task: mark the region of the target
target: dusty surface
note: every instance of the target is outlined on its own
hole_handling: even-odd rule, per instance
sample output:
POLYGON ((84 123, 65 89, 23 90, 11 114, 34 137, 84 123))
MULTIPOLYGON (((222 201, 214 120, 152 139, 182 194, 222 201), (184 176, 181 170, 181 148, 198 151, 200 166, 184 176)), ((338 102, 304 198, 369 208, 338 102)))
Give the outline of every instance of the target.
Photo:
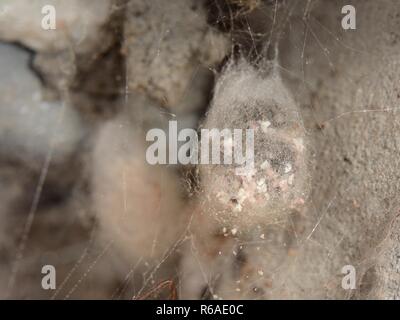
MULTIPOLYGON (((292 83, 293 91, 299 94, 308 129, 314 141, 316 165, 313 181, 313 193, 312 200, 315 210, 311 210, 305 220, 309 231, 320 221, 312 236, 297 253, 295 273, 300 272, 304 275, 296 280, 300 288, 308 288, 308 296, 349 297, 349 293, 342 290, 336 280, 342 266, 346 264, 357 266, 359 283, 363 281, 363 272, 373 261, 372 251, 387 234, 389 225, 398 213, 398 202, 397 191, 399 187, 398 171, 399 121, 397 114, 398 97, 398 28, 400 21, 392 10, 396 8, 396 1, 385 1, 379 4, 373 1, 353 3, 357 8, 358 30, 344 32, 339 23, 340 9, 345 3, 340 1, 333 3, 326 1, 316 5, 315 11, 311 12, 309 36, 304 46, 304 60, 301 51, 287 56, 283 61, 283 66, 296 76, 292 83), (327 12, 338 12, 336 16, 327 12)), ((304 37, 299 37, 288 31, 292 43, 304 43, 304 37)), ((281 50, 286 53, 294 49, 295 45, 284 45, 281 50)), ((368 296, 368 292, 360 292, 362 297, 368 296)), ((366 284, 364 288, 371 288, 374 284, 366 284)))
POLYGON ((129 89, 145 92, 149 96, 163 104, 174 112, 194 110, 201 108, 205 92, 202 88, 209 79, 203 67, 210 67, 224 58, 228 48, 228 41, 208 26, 206 12, 202 1, 191 1, 180 0, 172 1, 166 8, 163 1, 156 0, 151 2, 139 0, 129 2, 126 13, 125 36, 125 44, 128 56, 126 61, 128 77, 127 82, 129 89), (185 97, 193 86, 194 90, 191 95, 191 101, 185 101, 185 97))
POLYGON ((110 15, 111 5, 111 0, 92 0, 83 2, 74 0, 65 2, 66 1, 55 0, 47 1, 43 0, 25 1, 13 1, 7 0, 1 2, 0 21, 0 39, 6 41, 19 42, 35 50, 44 51, 60 51, 72 48, 80 52, 93 50, 99 43, 98 37, 103 37, 103 41, 107 42, 107 35, 102 28, 107 22, 110 15), (56 30, 44 30, 42 27, 42 20, 45 16, 42 13, 42 8, 47 5, 52 6, 56 8, 56 30))
MULTIPOLYGON (((400 9, 396 0, 336 1, 323 0, 287 2, 283 1, 172 1, 167 6, 158 1, 46 1, 56 7, 59 27, 56 31, 40 29, 42 1, 21 1, 0 2, 0 276, 0 297, 27 298, 105 298, 275 299, 343 298, 348 299, 400 299, 399 178, 400 123, 398 118, 400 59, 400 9), (216 82, 227 63, 239 57, 256 66, 255 72, 268 73, 261 62, 274 57, 275 66, 304 123, 311 193, 305 200, 304 210, 290 211, 285 222, 255 223, 243 233, 232 223, 225 224, 204 206, 200 186, 216 185, 213 177, 197 180, 200 167, 173 165, 152 167, 145 162, 146 132, 152 128, 168 129, 168 120, 177 120, 179 128, 199 129, 199 125, 218 118, 217 127, 235 122, 235 114, 246 114, 241 107, 230 112, 228 107, 215 115, 212 111, 212 96, 218 93, 216 82), (51 292, 41 289, 41 267, 46 264, 54 265, 57 271, 57 289, 51 292), (343 30, 341 26, 341 7, 352 3, 357 9, 357 30, 343 30), (356 270, 356 290, 345 290, 342 286, 342 267, 351 264, 356 270)), ((238 84, 233 85, 232 100, 223 98, 221 105, 235 101, 245 87, 238 84)))

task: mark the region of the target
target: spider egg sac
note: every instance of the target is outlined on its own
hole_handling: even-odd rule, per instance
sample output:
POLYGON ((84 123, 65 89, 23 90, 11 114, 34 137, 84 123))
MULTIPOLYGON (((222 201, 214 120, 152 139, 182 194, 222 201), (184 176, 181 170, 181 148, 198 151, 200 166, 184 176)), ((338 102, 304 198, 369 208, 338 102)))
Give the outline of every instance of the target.
POLYGON ((112 239, 114 248, 120 252, 121 256, 131 259, 139 259, 143 257, 147 262, 156 261, 162 258, 166 251, 176 242, 185 226, 183 204, 179 182, 178 178, 173 170, 165 167, 149 165, 144 158, 145 150, 144 138, 140 129, 131 129, 136 124, 121 125, 122 120, 118 118, 104 125, 99 132, 96 139, 91 166, 95 169, 92 180, 93 196, 93 208, 99 223, 100 237, 106 241, 112 239), (174 221, 171 226, 170 221, 174 221))
MULTIPOLYGON (((203 210, 218 221, 222 227, 236 227, 240 232, 256 225, 264 225, 281 221, 293 210, 301 210, 307 199, 309 192, 309 175, 307 165, 306 131, 294 100, 276 72, 268 73, 254 67, 243 60, 235 63, 230 62, 217 81, 211 106, 202 125, 201 135, 204 129, 221 131, 228 129, 232 132, 241 128, 242 136, 237 144, 232 142, 232 138, 220 135, 220 154, 221 164, 199 164, 200 190, 199 197, 203 210), (253 166, 249 168, 237 163, 234 158, 230 165, 223 162, 225 154, 233 144, 231 153, 235 154, 235 147, 241 144, 243 157, 246 152, 246 129, 252 129, 253 135, 253 166)), ((208 145, 212 145, 211 137, 208 145)))

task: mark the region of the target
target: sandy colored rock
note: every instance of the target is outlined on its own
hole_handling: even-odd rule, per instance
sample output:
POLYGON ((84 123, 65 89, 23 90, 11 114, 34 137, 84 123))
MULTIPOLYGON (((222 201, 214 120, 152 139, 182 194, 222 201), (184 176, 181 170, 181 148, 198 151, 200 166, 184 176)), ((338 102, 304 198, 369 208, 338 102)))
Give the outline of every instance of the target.
POLYGON ((59 51, 72 48, 77 51, 82 52, 87 52, 100 43, 98 41, 107 41, 107 39, 102 39, 105 35, 102 28, 108 20, 111 8, 111 0, 94 0, 84 1, 74 0, 70 1, 54 0, 19 0, 15 1, 11 0, 1 1, 0 8, 0 39, 6 41, 19 42, 34 50, 43 51, 59 51), (45 16, 42 12, 42 8, 47 5, 53 6, 56 11, 56 30, 46 30, 42 28, 42 20, 45 16))
POLYGON ((0 67, 3 76, 0 77, 0 154, 20 159, 27 163, 33 160, 43 162, 51 147, 53 151, 53 161, 57 162, 67 157, 73 152, 84 135, 84 131, 78 115, 71 106, 60 101, 46 101, 43 96, 40 80, 29 67, 30 54, 22 49, 6 44, 0 44, 0 67))
POLYGON ((128 84, 130 89, 144 92, 164 105, 174 111, 187 111, 197 109, 205 103, 204 96, 190 101, 184 101, 188 90, 195 84, 201 87, 205 85, 209 79, 208 74, 203 75, 201 71, 202 65, 210 67, 219 62, 227 52, 228 47, 226 39, 207 24, 206 12, 202 1, 184 0, 171 1, 166 7, 163 1, 158 0, 150 2, 141 0, 131 0, 127 7, 125 30, 125 42, 127 57, 128 84), (195 101, 200 99, 200 103, 195 101))

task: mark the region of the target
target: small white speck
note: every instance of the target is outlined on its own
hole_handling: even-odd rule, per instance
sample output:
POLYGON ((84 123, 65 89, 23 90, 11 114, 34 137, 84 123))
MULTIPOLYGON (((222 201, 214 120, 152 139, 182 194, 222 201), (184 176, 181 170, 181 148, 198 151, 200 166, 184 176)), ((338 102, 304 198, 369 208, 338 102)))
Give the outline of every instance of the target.
POLYGON ((260 193, 265 193, 267 190, 267 185, 265 184, 261 184, 263 185, 258 185, 257 187, 257 191, 260 193))
POLYGON ((257 181, 257 185, 260 186, 266 183, 264 182, 266 181, 265 178, 263 178, 257 181))
POLYGON ((299 151, 303 151, 304 150, 304 146, 303 139, 299 138, 297 138, 293 139, 293 140, 296 147, 299 151))
POLYGON ((221 201, 226 201, 226 195, 225 193, 220 191, 220 193, 219 191, 216 195, 217 199, 219 199, 221 201))
POLYGON ((237 195, 237 199, 239 203, 243 202, 247 197, 247 192, 242 188, 240 188, 237 195))
POLYGON ((234 227, 231 231, 232 235, 235 235, 237 233, 237 229, 235 228, 234 227))
MULTIPOLYGON (((243 168, 236 168, 235 171, 235 175, 238 175, 246 177, 247 179, 251 179, 256 173, 257 175, 257 170, 254 168, 249 168, 245 167, 243 168)), ((253 161, 255 160, 253 159, 252 159, 253 161)))
POLYGON ((265 275, 264 274, 262 270, 258 270, 258 274, 261 276, 265 275))
POLYGON ((261 234, 260 237, 261 239, 265 239, 265 235, 263 234, 261 234))
POLYGON ((266 169, 270 167, 270 165, 268 161, 269 160, 265 160, 261 165, 261 167, 260 165, 261 169, 265 170, 266 169))
POLYGON ((237 203, 233 209, 234 212, 241 212, 242 211, 242 207, 240 203, 238 203, 238 205, 237 203))
POLYGON ((265 121, 261 121, 259 122, 261 126, 262 131, 265 133, 266 133, 268 129, 271 125, 271 122, 267 120, 265 121))
POLYGON ((288 184, 291 185, 293 184, 294 176, 293 174, 289 176, 288 180, 288 184))
POLYGON ((239 292, 241 291, 240 288, 236 288, 236 291, 239 292))
POLYGON ((292 169, 292 167, 291 163, 287 163, 285 166, 285 170, 284 168, 285 173, 289 173, 292 169))

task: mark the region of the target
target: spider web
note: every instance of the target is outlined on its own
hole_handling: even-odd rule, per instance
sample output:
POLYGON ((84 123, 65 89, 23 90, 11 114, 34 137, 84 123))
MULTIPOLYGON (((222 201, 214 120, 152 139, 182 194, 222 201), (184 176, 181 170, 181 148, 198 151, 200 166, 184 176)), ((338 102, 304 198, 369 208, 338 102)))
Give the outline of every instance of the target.
MULTIPOLYGON (((173 277, 169 279, 159 279, 158 272, 175 256, 189 255, 198 267, 201 286, 197 298, 220 298, 218 292, 223 280, 222 274, 233 265, 242 269, 240 251, 247 257, 247 264, 263 260, 262 255, 278 260, 262 266, 269 270, 257 270, 260 277, 247 283, 244 290, 238 287, 227 285, 229 289, 246 298, 257 299, 259 295, 249 291, 260 290, 260 278, 265 282, 277 283, 288 290, 305 271, 297 266, 304 260, 299 253, 307 255, 309 251, 314 251, 321 256, 315 262, 326 261, 320 266, 309 266, 307 277, 320 277, 321 290, 341 281, 340 270, 332 271, 329 265, 336 255, 341 256, 347 245, 351 245, 350 234, 352 229, 335 221, 335 204, 345 192, 339 182, 331 187, 324 202, 315 203, 310 198, 310 209, 305 218, 301 215, 293 215, 288 224, 280 223, 258 232, 249 241, 242 241, 235 238, 232 230, 222 231, 224 237, 234 242, 224 250, 221 264, 214 269, 210 268, 196 241, 196 231, 192 224, 196 211, 192 212, 188 224, 177 241, 158 259, 150 263, 141 257, 129 262, 117 276, 117 282, 110 294, 110 299, 132 298, 136 299, 156 297, 163 294, 168 297, 175 298, 173 286, 177 287, 177 297, 182 293, 182 282, 186 275, 180 264, 176 263, 173 277), (332 243, 320 243, 322 231, 336 234, 332 243), (282 258, 282 250, 285 254, 292 253, 295 257, 289 260, 282 258), (276 235, 279 239, 264 237, 267 232, 276 235), (282 242, 281 235, 287 240, 282 242), (139 278, 138 284, 133 280, 139 278), (245 252, 251 252, 250 256, 245 252)), ((211 0, 206 5, 209 16, 217 13, 210 25, 214 28, 221 28, 232 40, 232 53, 236 52, 257 63, 261 61, 270 60, 283 76, 301 83, 305 89, 311 91, 315 86, 306 71, 310 61, 307 55, 307 49, 311 40, 323 55, 325 64, 332 72, 336 70, 336 61, 327 45, 316 30, 322 30, 343 50, 365 55, 372 55, 361 46, 349 44, 340 39, 339 35, 314 16, 313 9, 321 0, 291 1, 247 1, 211 0), (291 44, 299 54, 299 63, 294 70, 289 67, 280 59, 289 48, 282 43, 287 37, 288 29, 293 35, 291 44), (296 26, 303 25, 302 31, 292 29, 296 26)), ((72 298, 84 282, 97 281, 96 277, 90 280, 90 275, 101 261, 108 258, 116 240, 112 239, 99 249, 93 250, 95 235, 99 231, 95 223, 90 232, 89 241, 59 285, 52 298, 72 298)), ((37 186, 18 249, 10 279, 9 288, 11 290, 18 276, 19 266, 22 262, 36 213, 48 170, 52 160, 53 146, 50 146, 37 186)), ((306 116, 321 127, 327 127, 348 118, 379 113, 394 113, 398 108, 387 107, 381 108, 369 108, 347 111, 321 119, 312 113, 306 116)), ((372 264, 366 257, 351 262, 358 270, 363 270, 372 264)), ((122 92, 125 104, 128 105, 131 94, 128 85, 129 80, 127 77, 122 92)), ((166 29, 160 32, 159 43, 165 41, 166 29)), ((122 3, 111 10, 123 10, 126 4, 122 3)), ((312 126, 306 128, 311 136, 316 134, 312 126)), ((352 294, 351 291, 345 293, 345 298, 351 298, 352 294)), ((67 92, 64 97, 67 104, 70 99, 67 92)), ((123 176, 120 184, 127 184, 123 176)), ((123 76, 128 77, 127 66, 123 76)), ((321 130, 318 134, 326 135, 325 131, 321 130)), ((157 243, 158 239, 154 237, 153 244, 157 243)), ((229 280, 236 283, 235 277, 229 280)), ((61 110, 60 121, 63 122, 61 110)))

